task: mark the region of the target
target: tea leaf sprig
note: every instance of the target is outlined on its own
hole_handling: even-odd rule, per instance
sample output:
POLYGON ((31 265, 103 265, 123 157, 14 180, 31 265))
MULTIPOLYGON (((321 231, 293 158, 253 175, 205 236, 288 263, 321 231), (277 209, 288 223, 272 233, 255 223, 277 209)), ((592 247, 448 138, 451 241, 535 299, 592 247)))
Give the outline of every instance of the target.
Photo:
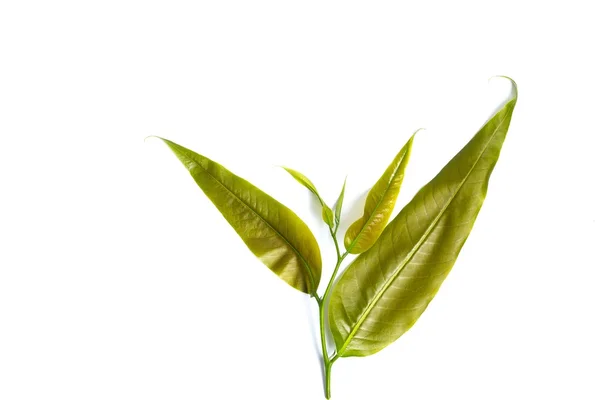
POLYGON ((327 205, 310 179, 298 171, 284 167, 291 176, 315 195, 322 207, 322 218, 332 238, 337 258, 336 264, 322 297, 318 293, 322 267, 320 248, 308 226, 291 210, 255 186, 208 158, 166 139, 161 138, 184 165, 199 186, 258 259, 290 286, 313 297, 318 304, 321 346, 325 376, 325 398, 331 398, 331 370, 334 363, 344 357, 371 355, 387 347, 413 326, 435 295, 454 264, 469 235, 486 196, 490 176, 498 160, 517 100, 516 84, 511 80, 515 94, 438 173, 433 179, 419 190, 413 198, 389 223, 409 161, 415 133, 402 148, 368 193, 362 217, 350 225, 344 235, 343 252, 337 238, 346 185, 345 181, 333 209, 327 205), (335 344, 335 350, 330 355, 326 339, 327 332, 326 308, 329 325, 335 344), (336 281, 340 267, 349 254, 358 255, 336 281))

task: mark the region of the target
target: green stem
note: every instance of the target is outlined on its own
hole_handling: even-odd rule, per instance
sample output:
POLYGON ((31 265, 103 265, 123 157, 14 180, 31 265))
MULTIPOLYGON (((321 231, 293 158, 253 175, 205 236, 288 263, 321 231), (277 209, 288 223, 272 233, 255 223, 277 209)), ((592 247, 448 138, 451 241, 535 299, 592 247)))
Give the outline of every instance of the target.
POLYGON ((325 378, 325 391, 326 399, 330 399, 330 373, 332 364, 329 358, 326 342, 324 311, 325 309, 324 304, 324 300, 317 297, 316 298, 319 308, 320 332, 321 337, 321 341, 323 360, 323 367, 325 378))
POLYGON ((324 316, 325 304, 323 299, 316 297, 319 307, 320 324, 321 342, 323 358, 323 366, 325 383, 325 395, 326 399, 331 399, 331 369, 334 361, 338 358, 337 353, 332 360, 330 358, 327 349, 326 341, 325 326, 325 320, 324 316))
POLYGON ((336 236, 337 227, 335 231, 330 227, 330 232, 335 245, 337 256, 337 262, 322 299, 318 296, 314 296, 319 306, 319 317, 320 327, 321 343, 323 359, 323 364, 325 383, 325 393, 326 399, 330 399, 331 395, 331 369, 334 362, 338 359, 338 355, 334 354, 332 358, 329 357, 326 341, 325 316, 325 306, 326 300, 332 289, 333 284, 338 271, 343 261, 348 254, 348 251, 341 255, 336 236))
POLYGON ((330 227, 330 232, 333 239, 336 250, 337 256, 337 262, 325 292, 323 296, 323 304, 328 296, 332 288, 332 286, 338 271, 341 264, 345 258, 349 254, 347 250, 344 254, 340 254, 339 244, 336 237, 337 227, 335 233, 330 227))
POLYGON ((336 253, 339 261, 340 255, 339 245, 337 239, 337 234, 338 226, 336 226, 335 230, 332 230, 330 226, 329 230, 331 235, 336 249, 336 253))
POLYGON ((331 390, 330 386, 331 376, 331 368, 333 363, 329 363, 325 365, 325 393, 326 399, 330 399, 331 397, 331 390))
POLYGON ((318 297, 316 297, 319 308, 320 331, 322 351, 324 365, 329 363, 329 357, 327 349, 326 340, 325 328, 324 319, 324 312, 325 308, 324 305, 324 301, 318 297))

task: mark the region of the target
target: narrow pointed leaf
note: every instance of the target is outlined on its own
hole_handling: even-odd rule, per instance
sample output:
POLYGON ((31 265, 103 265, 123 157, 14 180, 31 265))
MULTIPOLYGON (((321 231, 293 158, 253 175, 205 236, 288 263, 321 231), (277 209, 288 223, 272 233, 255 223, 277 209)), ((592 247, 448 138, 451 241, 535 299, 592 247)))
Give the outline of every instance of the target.
POLYGON ((343 274, 334 289, 331 298, 329 319, 339 356, 364 356, 376 353, 397 339, 414 324, 432 299, 452 267, 471 230, 486 195, 489 177, 498 159, 516 102, 516 98, 507 103, 439 173, 436 177, 423 187, 393 221, 388 225, 375 245, 366 252, 357 257, 343 274))
POLYGON ((414 134, 396 156, 384 173, 368 193, 365 204, 363 216, 349 227, 345 235, 344 242, 345 247, 348 252, 354 254, 359 254, 369 249, 376 241, 385 227, 393 211, 396 201, 404 176, 405 169, 409 160, 414 136, 414 134))
POLYGON ((305 293, 314 294, 317 289, 321 274, 321 257, 319 248, 315 238, 307 226, 294 212, 247 181, 234 174, 216 162, 168 140, 162 139, 170 148, 188 170, 198 185, 235 230, 251 251, 269 268, 283 280, 293 287, 305 293))
POLYGON ((325 223, 330 227, 333 228, 334 224, 333 219, 333 213, 331 209, 325 204, 322 204, 322 218, 325 223))
POLYGON ((334 211, 335 209, 335 216, 334 214, 335 222, 335 226, 339 226, 340 221, 341 217, 341 213, 344 199, 346 183, 346 178, 345 180, 342 189, 335 204, 334 211))
POLYGON ((304 186, 316 196, 320 203, 322 207, 322 218, 325 223, 332 228, 333 228, 334 221, 333 212, 326 204, 319 194, 315 186, 306 176, 299 172, 287 167, 283 167, 294 179, 304 186))

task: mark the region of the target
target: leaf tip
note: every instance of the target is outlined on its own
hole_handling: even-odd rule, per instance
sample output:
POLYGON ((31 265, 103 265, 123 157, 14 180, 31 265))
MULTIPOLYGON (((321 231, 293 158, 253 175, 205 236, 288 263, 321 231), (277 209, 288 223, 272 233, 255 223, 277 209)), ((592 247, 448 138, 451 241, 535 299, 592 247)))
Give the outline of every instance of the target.
POLYGON ((154 135, 149 135, 144 138, 144 142, 146 142, 148 138, 156 138, 164 141, 164 139, 158 136, 154 135))
POLYGON ((512 86, 512 93, 514 93, 514 95, 507 101, 509 102, 514 100, 516 102, 518 98, 518 86, 515 81, 511 78, 507 76, 503 75, 494 75, 488 79, 488 82, 495 78, 499 78, 506 79, 510 81, 512 86))
POLYGON ((415 137, 419 132, 424 131, 427 129, 423 127, 421 127, 414 131, 414 132, 411 136, 408 142, 410 142, 411 147, 415 137))

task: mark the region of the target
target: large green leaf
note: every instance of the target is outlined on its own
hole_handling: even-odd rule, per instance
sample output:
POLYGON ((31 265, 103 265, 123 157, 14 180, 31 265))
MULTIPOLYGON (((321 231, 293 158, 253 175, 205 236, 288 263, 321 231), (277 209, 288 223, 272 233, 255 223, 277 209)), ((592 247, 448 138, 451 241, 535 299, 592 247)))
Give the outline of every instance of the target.
POLYGON ((376 241, 385 227, 393 211, 396 201, 404 176, 405 169, 409 160, 414 136, 414 134, 399 152, 383 174, 368 193, 365 204, 363 216, 352 224, 348 229, 345 235, 344 242, 345 247, 348 252, 354 254, 359 254, 369 249, 376 241))
POLYGON ((334 224, 334 218, 332 210, 327 205, 322 198, 318 192, 315 185, 309 180, 306 176, 299 172, 290 168, 282 167, 285 170, 297 181, 305 187, 315 195, 319 201, 322 207, 322 219, 329 227, 333 228, 334 224))
POLYGON ((321 273, 321 256, 317 241, 307 226, 294 212, 247 181, 237 176, 219 164, 205 157, 168 140, 162 139, 170 148, 188 170, 196 182, 250 249, 263 263, 288 284, 304 293, 315 294, 319 284, 321 273))
POLYGON ((379 239, 371 249, 357 257, 343 274, 333 291, 329 311, 330 324, 339 356, 366 356, 377 352, 396 340, 414 324, 432 299, 452 267, 469 234, 486 195, 490 175, 498 159, 516 102, 516 98, 507 103, 439 173, 436 177, 423 187, 391 223, 386 228, 379 239))

